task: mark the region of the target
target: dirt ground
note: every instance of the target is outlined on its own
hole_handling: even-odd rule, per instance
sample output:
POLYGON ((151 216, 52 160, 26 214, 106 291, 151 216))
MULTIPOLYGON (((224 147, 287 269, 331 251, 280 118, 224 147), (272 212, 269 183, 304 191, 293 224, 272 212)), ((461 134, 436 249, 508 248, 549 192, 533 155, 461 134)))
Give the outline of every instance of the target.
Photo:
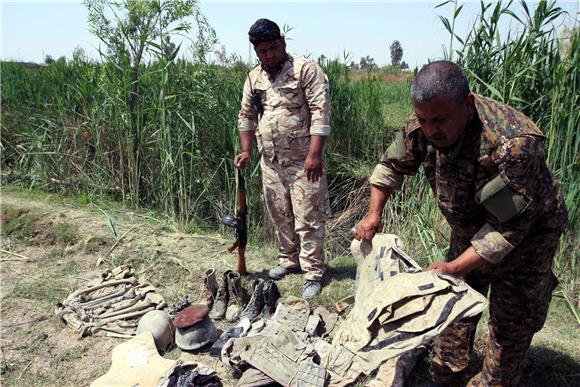
MULTIPOLYGON (((17 190, 3 190, 1 194, 2 224, 0 275, 1 356, 0 375, 3 386, 86 386, 109 369, 111 351, 121 339, 102 337, 80 338, 54 314, 54 305, 108 268, 130 263, 141 277, 154 285, 170 305, 186 295, 194 302, 202 290, 200 275, 211 266, 219 272, 235 266, 236 257, 225 250, 233 236, 183 234, 175 230, 170 221, 146 212, 131 211, 112 205, 82 204, 73 200, 42 194, 30 194, 17 190), (97 260, 104 262, 96 268, 97 260)), ((526 371, 525 386, 565 386, 580 385, 580 330, 563 303, 555 300, 545 328, 536 336, 526 371)), ((356 267, 348 257, 339 257, 330 262, 323 294, 313 305, 321 304, 330 309, 336 300, 353 292, 356 267)), ((192 360, 206 364, 217 371, 225 386, 234 386, 236 376, 233 372, 204 351, 197 353, 183 352, 176 348, 164 355, 168 358, 192 360)), ((276 263, 273 247, 248 246, 248 270, 256 276, 265 276, 268 267, 276 263)), ((281 280, 279 285, 283 295, 300 295, 302 282, 299 278, 281 280)), ((416 386, 427 385, 428 359, 422 359, 409 384, 416 386)), ((474 370, 481 365, 483 329, 478 335, 478 355, 474 363, 474 370)), ((246 288, 250 289, 251 277, 244 280, 246 288)), ((219 329, 227 328, 225 324, 216 324, 219 329)))

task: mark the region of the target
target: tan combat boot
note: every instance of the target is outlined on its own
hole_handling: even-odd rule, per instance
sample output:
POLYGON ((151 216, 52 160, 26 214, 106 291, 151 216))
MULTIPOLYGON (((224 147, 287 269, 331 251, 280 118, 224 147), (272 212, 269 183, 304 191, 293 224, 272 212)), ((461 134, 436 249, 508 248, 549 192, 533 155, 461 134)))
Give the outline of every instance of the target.
POLYGON ((213 320, 220 320, 225 317, 230 297, 228 289, 228 279, 227 277, 231 270, 227 270, 224 274, 223 272, 222 281, 218 288, 216 298, 210 316, 213 320))
POLYGON ((227 275, 229 295, 230 302, 226 314, 226 321, 233 322, 238 320, 241 312, 247 302, 247 298, 245 289, 242 286, 240 274, 231 270, 227 275))
POLYGON ((209 269, 204 272, 203 277, 204 288, 201 297, 200 303, 207 305, 209 309, 212 309, 214 303, 218 292, 218 287, 215 270, 213 269, 209 269))

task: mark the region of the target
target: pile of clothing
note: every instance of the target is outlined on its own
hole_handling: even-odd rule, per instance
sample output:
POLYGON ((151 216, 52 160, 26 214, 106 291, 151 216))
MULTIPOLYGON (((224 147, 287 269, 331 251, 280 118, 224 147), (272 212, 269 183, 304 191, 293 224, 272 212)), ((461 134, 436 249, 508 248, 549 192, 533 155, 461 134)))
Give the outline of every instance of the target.
POLYGON ((276 382, 284 386, 304 386, 313 387, 350 385, 364 375, 378 374, 369 386, 401 386, 413 366, 418 351, 455 320, 470 317, 482 312, 486 305, 486 299, 459 279, 433 271, 425 272, 401 250, 401 240, 395 235, 377 234, 372 241, 353 241, 351 251, 357 263, 357 277, 353 308, 345 320, 337 324, 337 315, 319 307, 312 312, 308 302, 291 296, 279 303, 271 319, 242 320, 228 338, 227 330, 214 345, 222 361, 242 373, 237 387, 258 386, 276 382), (325 340, 332 331, 332 342, 325 340))

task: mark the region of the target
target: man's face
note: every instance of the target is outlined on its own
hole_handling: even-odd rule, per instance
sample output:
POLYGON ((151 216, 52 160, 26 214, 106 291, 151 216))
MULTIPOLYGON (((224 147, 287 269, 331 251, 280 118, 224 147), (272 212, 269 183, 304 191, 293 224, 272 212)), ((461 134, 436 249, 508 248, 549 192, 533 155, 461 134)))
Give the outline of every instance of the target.
POLYGON ((474 98, 471 93, 462 101, 455 99, 450 99, 444 94, 437 96, 426 102, 420 103, 413 102, 414 110, 421 126, 422 131, 431 143, 437 148, 444 148, 453 145, 460 139, 466 128, 469 120, 474 111, 474 98))
POLYGON ((269 42, 264 42, 257 44, 254 48, 257 55, 262 65, 267 68, 274 68, 281 65, 286 57, 286 50, 285 52, 286 44, 283 37, 269 42))

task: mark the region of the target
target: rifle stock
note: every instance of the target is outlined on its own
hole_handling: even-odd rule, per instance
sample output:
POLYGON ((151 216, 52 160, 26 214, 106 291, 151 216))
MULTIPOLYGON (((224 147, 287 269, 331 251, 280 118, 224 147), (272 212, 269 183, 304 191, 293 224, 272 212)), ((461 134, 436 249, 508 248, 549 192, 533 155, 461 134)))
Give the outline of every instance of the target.
POLYGON ((238 249, 237 272, 241 275, 246 275, 247 273, 245 255, 245 250, 247 242, 247 209, 246 200, 245 183, 242 174, 238 170, 238 184, 236 198, 237 205, 236 212, 236 217, 238 218, 239 226, 236 230, 236 241, 233 245, 238 249))

